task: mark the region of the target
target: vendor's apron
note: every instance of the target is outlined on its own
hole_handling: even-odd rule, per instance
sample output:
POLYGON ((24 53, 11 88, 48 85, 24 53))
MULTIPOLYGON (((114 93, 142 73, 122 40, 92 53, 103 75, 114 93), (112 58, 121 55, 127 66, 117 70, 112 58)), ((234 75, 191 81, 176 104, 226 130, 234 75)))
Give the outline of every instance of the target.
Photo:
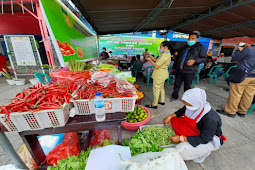
MULTIPOLYGON (((176 117, 171 119, 171 121, 172 127, 176 134, 176 135, 191 136, 195 136, 200 135, 200 131, 201 130, 197 129, 196 123, 197 125, 197 119, 200 117, 204 110, 204 108, 203 108, 199 115, 194 119, 192 119, 188 117, 184 114, 184 116, 182 117, 176 117)), ((222 135, 218 138, 223 138, 224 142, 226 140, 225 136, 222 135)))

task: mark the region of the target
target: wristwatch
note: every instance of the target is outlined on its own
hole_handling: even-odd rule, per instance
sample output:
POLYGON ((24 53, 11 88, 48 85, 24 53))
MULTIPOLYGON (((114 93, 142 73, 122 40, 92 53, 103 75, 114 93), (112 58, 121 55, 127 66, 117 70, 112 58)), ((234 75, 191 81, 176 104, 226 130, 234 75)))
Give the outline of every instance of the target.
POLYGON ((180 137, 180 141, 183 142, 184 142, 184 136, 181 135, 180 137))

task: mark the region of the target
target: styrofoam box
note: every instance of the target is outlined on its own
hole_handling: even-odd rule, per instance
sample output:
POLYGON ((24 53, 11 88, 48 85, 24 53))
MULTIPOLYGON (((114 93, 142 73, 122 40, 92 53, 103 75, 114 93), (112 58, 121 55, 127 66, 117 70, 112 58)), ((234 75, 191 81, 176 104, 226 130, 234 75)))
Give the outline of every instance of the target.
POLYGON ((59 127, 64 126, 69 118, 70 113, 68 108, 65 108, 61 109, 55 109, 43 110, 36 112, 20 112, 10 113, 10 117, 7 116, 3 114, 0 115, 0 120, 3 125, 9 130, 7 131, 14 131, 18 132, 32 130, 36 130, 53 127, 59 127))
MULTIPOLYGON (((135 104, 137 96, 133 96, 135 97, 117 98, 104 98, 105 108, 105 113, 124 112, 130 112, 134 111, 135 104)), ((95 113, 94 100, 84 99, 80 100, 77 100, 73 101, 75 109, 77 115, 89 115, 95 113)))

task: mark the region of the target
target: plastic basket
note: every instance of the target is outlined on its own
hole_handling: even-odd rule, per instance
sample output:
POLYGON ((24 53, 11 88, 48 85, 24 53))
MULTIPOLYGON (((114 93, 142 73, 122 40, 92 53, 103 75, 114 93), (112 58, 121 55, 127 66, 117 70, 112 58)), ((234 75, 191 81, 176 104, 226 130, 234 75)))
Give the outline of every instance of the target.
MULTIPOLYGON (((105 113, 125 112, 130 112, 134 111, 135 105, 136 100, 137 96, 133 96, 135 97, 117 98, 106 98, 104 99, 105 107, 105 113)), ((95 113, 94 100, 84 99, 80 99, 82 100, 77 100, 73 101, 75 110, 77 115, 89 115, 95 113)))
POLYGON ((8 131, 14 131, 18 132, 32 130, 36 130, 53 127, 59 127, 64 126, 69 118, 70 113, 68 108, 65 108, 61 109, 55 109, 43 110, 36 112, 25 112, 17 113, 19 112, 11 113, 10 112, 10 117, 7 116, 3 114, 0 115, 0 122, 5 126, 8 131))

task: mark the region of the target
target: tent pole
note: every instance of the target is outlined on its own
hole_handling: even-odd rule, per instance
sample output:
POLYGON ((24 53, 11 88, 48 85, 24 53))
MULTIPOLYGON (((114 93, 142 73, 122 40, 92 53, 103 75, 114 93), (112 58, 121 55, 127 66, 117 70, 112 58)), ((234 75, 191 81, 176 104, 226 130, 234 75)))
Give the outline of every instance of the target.
POLYGON ((0 144, 2 148, 6 154, 11 160, 15 165, 17 168, 22 169, 28 169, 24 162, 22 160, 14 149, 12 145, 6 136, 4 132, 0 132, 0 144))

